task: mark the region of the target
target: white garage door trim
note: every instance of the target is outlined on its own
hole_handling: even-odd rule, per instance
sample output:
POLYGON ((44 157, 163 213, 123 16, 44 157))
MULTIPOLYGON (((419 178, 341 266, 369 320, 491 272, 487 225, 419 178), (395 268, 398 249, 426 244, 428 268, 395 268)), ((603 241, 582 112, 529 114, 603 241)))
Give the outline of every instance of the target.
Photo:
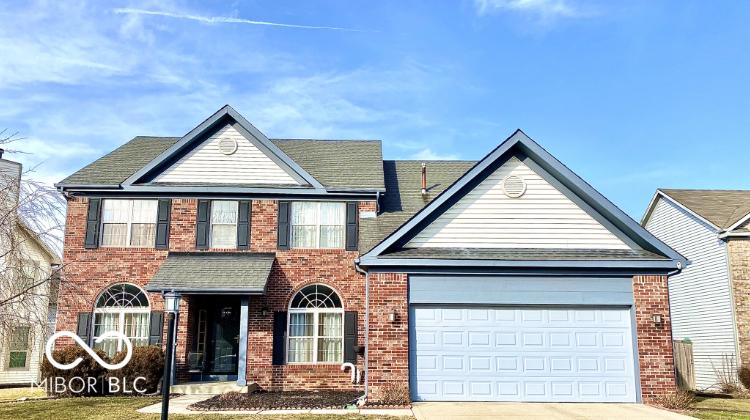
POLYGON ((416 401, 513 401, 546 402, 638 402, 640 393, 636 357, 637 352, 631 307, 576 306, 536 306, 412 305, 410 309, 410 375, 412 399, 416 401))

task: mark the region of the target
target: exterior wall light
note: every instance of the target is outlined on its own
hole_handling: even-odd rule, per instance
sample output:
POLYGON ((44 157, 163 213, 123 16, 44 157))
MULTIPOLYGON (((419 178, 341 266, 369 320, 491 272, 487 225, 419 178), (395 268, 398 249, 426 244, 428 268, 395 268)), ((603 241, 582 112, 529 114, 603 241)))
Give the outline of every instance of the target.
POLYGON ((398 317, 398 315, 396 311, 394 310, 389 314, 389 318, 390 322, 396 322, 398 317))
POLYGON ((662 324, 663 320, 663 318, 661 314, 653 314, 652 317, 652 321, 656 324, 662 324))

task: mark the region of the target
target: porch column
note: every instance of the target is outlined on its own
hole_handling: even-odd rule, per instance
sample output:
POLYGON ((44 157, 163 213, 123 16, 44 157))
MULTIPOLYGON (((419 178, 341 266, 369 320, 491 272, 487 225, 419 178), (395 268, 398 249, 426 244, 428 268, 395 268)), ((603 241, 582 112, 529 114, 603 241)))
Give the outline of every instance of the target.
POLYGON ((240 303, 240 320, 239 339, 238 362, 238 372, 237 385, 241 386, 245 386, 247 383, 246 379, 247 361, 248 335, 248 322, 249 316, 248 312, 249 308, 249 297, 242 297, 240 303))

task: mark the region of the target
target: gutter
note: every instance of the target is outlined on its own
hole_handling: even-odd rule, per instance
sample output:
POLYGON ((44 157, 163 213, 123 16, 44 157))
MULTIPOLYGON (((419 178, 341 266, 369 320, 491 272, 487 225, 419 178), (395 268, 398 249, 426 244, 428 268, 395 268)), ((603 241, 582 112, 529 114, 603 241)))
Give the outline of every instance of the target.
POLYGON ((363 369, 364 367, 364 394, 357 399, 360 406, 364 405, 366 403, 369 389, 369 373, 368 369, 369 353, 369 272, 361 268, 359 258, 354 259, 354 267, 356 271, 365 275, 365 317, 364 321, 365 325, 364 342, 364 348, 365 346, 363 369))

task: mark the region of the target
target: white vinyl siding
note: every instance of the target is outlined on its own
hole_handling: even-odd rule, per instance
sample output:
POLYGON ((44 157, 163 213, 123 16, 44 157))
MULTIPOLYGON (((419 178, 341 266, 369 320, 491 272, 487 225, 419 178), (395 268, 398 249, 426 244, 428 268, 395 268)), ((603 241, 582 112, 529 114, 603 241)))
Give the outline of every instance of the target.
POLYGON ((626 244, 516 157, 512 157, 492 174, 407 243, 406 247, 417 248, 424 247, 509 248, 630 249, 626 244), (503 180, 510 175, 520 176, 527 184, 526 192, 519 198, 509 198, 503 192, 503 180))
POLYGON ((673 335, 674 340, 690 339, 693 344, 696 386, 700 389, 709 388, 717 383, 715 370, 721 368, 725 355, 734 359, 736 352, 734 322, 727 262, 726 243, 719 239, 716 229, 667 199, 660 197, 645 227, 658 238, 687 258, 691 263, 679 274, 668 279, 673 335))
POLYGON ((298 184, 290 175, 268 156, 233 127, 228 125, 219 130, 155 178, 156 183, 195 183, 277 185, 277 184, 294 185, 298 184), (221 152, 219 145, 221 138, 231 138, 237 142, 238 147, 235 153, 228 155, 221 152))

